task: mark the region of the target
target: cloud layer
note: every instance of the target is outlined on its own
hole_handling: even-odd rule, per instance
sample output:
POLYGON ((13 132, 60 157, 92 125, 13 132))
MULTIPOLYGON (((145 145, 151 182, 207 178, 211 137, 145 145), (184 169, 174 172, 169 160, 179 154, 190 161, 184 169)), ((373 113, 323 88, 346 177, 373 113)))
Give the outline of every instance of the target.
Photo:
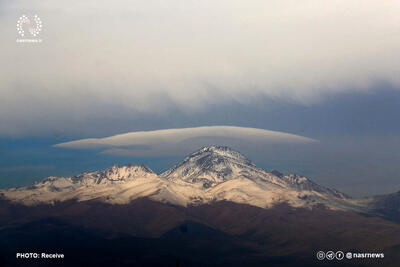
POLYGON ((95 138, 83 139, 54 145, 57 147, 79 149, 99 149, 106 154, 133 156, 151 156, 182 155, 191 152, 202 146, 211 145, 227 145, 237 147, 248 147, 254 145, 261 147, 268 145, 283 144, 283 145, 298 144, 304 144, 317 142, 313 139, 293 134, 254 128, 227 126, 206 126, 201 127, 174 129, 168 129, 152 131, 144 131, 127 133, 103 138, 95 138))
POLYGON ((249 103, 261 95, 287 102, 310 104, 332 94, 353 91, 369 91, 378 80, 399 85, 400 53, 400 2, 395 0, 380 2, 372 0, 297 1, 293 0, 251 1, 238 0, 204 1, 187 0, 169 1, 152 0, 144 1, 130 1, 124 0, 54 1, 50 0, 32 1, 2 1, 0 16, 1 43, 0 60, 4 67, 0 74, 0 134, 29 133, 46 129, 69 127, 100 119, 99 113, 112 119, 123 113, 164 114, 175 108, 191 111, 206 109, 210 105, 230 101, 249 103), (44 23, 40 36, 44 41, 40 44, 17 44, 15 23, 22 14, 38 14, 44 23))

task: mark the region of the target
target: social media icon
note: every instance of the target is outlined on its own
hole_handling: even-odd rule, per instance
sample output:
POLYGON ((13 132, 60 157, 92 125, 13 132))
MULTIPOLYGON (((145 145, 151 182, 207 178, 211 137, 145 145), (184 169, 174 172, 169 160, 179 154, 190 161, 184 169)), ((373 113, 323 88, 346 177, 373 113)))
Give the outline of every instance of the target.
POLYGON ((347 253, 346 254, 346 258, 348 259, 352 259, 352 254, 353 253, 349 252, 347 253))
POLYGON ((331 260, 335 259, 335 253, 332 251, 328 251, 326 254, 326 259, 331 260))
POLYGON ((322 260, 325 259, 325 253, 323 251, 319 251, 318 253, 317 251, 317 258, 318 260, 322 260))
POLYGON ((335 255, 337 260, 342 260, 344 257, 344 253, 341 251, 337 251, 335 255))

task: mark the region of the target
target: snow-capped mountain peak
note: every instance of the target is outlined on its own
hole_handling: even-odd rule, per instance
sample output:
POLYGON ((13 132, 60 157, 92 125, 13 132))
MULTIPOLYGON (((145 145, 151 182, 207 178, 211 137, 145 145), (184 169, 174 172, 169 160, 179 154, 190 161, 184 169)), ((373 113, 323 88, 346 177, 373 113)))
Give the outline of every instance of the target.
POLYGON ((110 180, 122 180, 135 178, 140 177, 145 177, 154 176, 158 175, 154 172, 148 167, 142 164, 138 165, 134 164, 129 164, 125 165, 114 165, 107 169, 103 172, 105 178, 109 179, 110 180))
POLYGON ((229 147, 225 146, 206 146, 194 152, 188 156, 188 158, 192 158, 197 156, 199 155, 203 155, 210 154, 210 155, 222 157, 240 161, 245 162, 249 164, 251 163, 245 156, 229 147))
MULTIPOLYGON (((191 183, 202 183, 205 188, 211 187, 223 182, 241 177, 252 178, 265 178, 269 175, 269 178, 275 178, 264 170, 258 167, 243 155, 236 151, 228 147, 222 146, 207 146, 209 147, 204 147, 193 153, 169 170, 160 175, 161 177, 173 181, 182 180, 191 183)), ((273 179, 269 182, 274 182, 273 179)))
POLYGON ((74 183, 93 184, 105 184, 119 182, 125 182, 136 178, 151 177, 158 176, 152 170, 143 164, 139 165, 133 164, 128 164, 126 165, 114 165, 110 167, 103 171, 87 172, 82 173, 71 178, 74 183))

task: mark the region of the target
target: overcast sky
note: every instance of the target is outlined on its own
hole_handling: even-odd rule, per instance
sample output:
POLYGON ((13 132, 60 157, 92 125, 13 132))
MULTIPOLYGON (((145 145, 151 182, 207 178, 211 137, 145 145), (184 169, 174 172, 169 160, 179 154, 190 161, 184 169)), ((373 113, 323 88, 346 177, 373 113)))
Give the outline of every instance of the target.
MULTIPOLYGON (((169 167, 187 150, 176 147, 176 157, 169 157, 158 150, 144 156, 119 150, 79 152, 52 146, 59 143, 88 138, 100 138, 129 132, 222 125, 248 127, 288 133, 318 140, 317 144, 267 144, 252 146, 236 139, 231 145, 242 148, 258 165, 305 173, 318 182, 355 195, 379 193, 400 190, 399 144, 400 80, 400 1, 344 0, 323 1, 315 0, 237 1, 233 0, 209 1, 178 0, 174 1, 73 0, 67 1, 42 0, 37 1, 3 0, 0 4, 0 94, 0 187, 22 184, 53 174, 70 174, 86 169, 105 168, 110 163, 143 161, 160 171, 169 167), (41 44, 17 43, 16 22, 24 14, 32 18, 36 13, 42 21, 41 44)), ((212 141, 201 134, 194 144, 205 145, 212 141)), ((250 140, 251 136, 244 134, 242 140, 250 140)))

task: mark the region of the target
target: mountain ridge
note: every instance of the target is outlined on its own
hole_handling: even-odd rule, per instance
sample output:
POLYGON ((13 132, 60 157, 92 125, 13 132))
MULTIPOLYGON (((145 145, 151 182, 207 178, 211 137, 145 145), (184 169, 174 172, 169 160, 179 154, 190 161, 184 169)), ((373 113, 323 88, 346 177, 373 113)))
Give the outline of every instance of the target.
POLYGON ((364 207, 344 194, 334 189, 324 187, 303 176, 294 174, 286 175, 276 172, 270 172, 258 167, 242 154, 226 146, 206 146, 194 152, 167 171, 159 175, 143 164, 114 165, 102 171, 86 172, 70 177, 50 177, 29 187, 13 188, 6 190, 0 190, 0 194, 3 198, 28 205, 34 205, 38 203, 51 203, 73 199, 81 201, 93 199, 100 201, 117 204, 125 204, 137 198, 146 197, 156 201, 182 206, 195 205, 225 200, 266 208, 285 202, 294 207, 311 207, 321 203, 333 209, 363 210, 364 207))

